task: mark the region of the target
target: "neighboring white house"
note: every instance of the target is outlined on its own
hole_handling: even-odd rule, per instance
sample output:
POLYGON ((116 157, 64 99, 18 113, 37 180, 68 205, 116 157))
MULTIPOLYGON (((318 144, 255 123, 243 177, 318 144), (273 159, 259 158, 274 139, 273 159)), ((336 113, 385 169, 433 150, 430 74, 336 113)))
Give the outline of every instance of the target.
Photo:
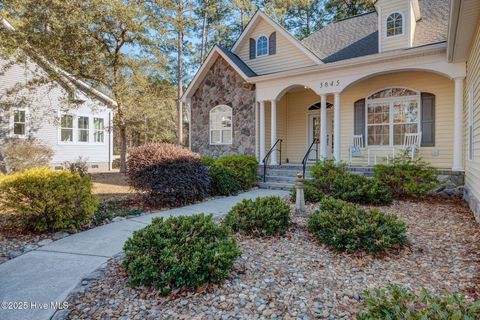
MULTIPOLYGON (((81 158, 87 160, 89 171, 107 171, 111 169, 113 144, 112 124, 113 116, 112 111, 107 106, 115 102, 113 100, 82 82, 71 78, 64 83, 58 82, 35 86, 31 90, 23 89, 13 95, 6 93, 16 86, 22 86, 36 76, 38 72, 42 73, 46 72, 31 60, 25 63, 9 66, 0 76, 0 101, 2 105, 0 109, 0 140, 4 143, 9 140, 33 138, 53 149, 54 153, 51 165, 54 169, 61 169, 64 162, 77 160, 81 158), (74 88, 74 104, 67 97, 66 84, 74 88)), ((3 67, 7 63, 4 59, 0 63, 3 67)))

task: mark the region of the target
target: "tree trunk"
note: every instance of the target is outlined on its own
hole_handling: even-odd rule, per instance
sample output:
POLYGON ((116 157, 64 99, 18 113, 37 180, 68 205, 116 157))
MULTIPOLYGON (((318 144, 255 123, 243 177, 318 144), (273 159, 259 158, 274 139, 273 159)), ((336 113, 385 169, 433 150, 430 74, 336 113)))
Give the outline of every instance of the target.
MULTIPOLYGON (((178 131, 177 135, 178 139, 178 144, 183 147, 183 104, 181 100, 183 93, 183 66, 182 62, 183 58, 183 31, 180 26, 178 31, 177 46, 178 51, 177 60, 177 72, 178 94, 178 131)), ((183 20, 183 4, 181 0, 179 2, 179 10, 178 14, 182 15, 181 20, 183 20)))
POLYGON ((127 141, 126 131, 126 127, 124 124, 120 124, 118 130, 119 128, 120 148, 120 172, 122 173, 126 173, 126 168, 127 170, 126 163, 127 141))
POLYGON ((203 17, 202 28, 202 39, 201 43, 200 60, 200 65, 203 63, 204 59, 205 50, 206 44, 206 36, 207 22, 207 18, 208 14, 207 11, 209 11, 205 8, 203 17))

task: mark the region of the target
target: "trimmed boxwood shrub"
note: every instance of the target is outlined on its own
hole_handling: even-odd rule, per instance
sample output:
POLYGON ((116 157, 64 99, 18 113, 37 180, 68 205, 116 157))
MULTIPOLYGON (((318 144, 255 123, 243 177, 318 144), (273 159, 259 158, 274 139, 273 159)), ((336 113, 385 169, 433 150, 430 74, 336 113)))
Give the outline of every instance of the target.
POLYGON ((357 206, 338 199, 330 198, 326 198, 320 202, 320 209, 316 211, 309 217, 308 224, 308 228, 311 233, 323 243, 339 251, 353 252, 359 250, 365 250, 371 253, 378 252, 386 248, 404 244, 407 240, 406 235, 406 227, 404 222, 400 220, 397 216, 383 213, 375 209, 368 211, 363 210, 357 206))
POLYGON ((187 149, 176 146, 172 144, 160 143, 152 143, 131 149, 127 161, 127 174, 129 182, 131 186, 146 193, 145 199, 150 204, 159 206, 166 205, 179 205, 201 200, 205 198, 209 192, 211 178, 207 167, 203 164, 199 155, 187 149))
POLYGON ((337 177, 347 174, 347 165, 341 162, 337 163, 333 160, 324 160, 322 161, 318 161, 311 167, 309 169, 313 177, 313 183, 317 189, 325 194, 331 194, 331 188, 337 177))
POLYGON ((207 167, 209 171, 211 176, 210 192, 212 195, 216 195, 227 196, 236 194, 243 189, 242 188, 240 182, 238 181, 234 170, 233 170, 215 162, 207 167))
POLYGON ((8 223, 27 230, 42 232, 60 230, 69 228, 78 229, 82 224, 89 222, 97 207, 99 201, 92 193, 92 183, 90 175, 81 176, 77 173, 73 173, 65 171, 54 171, 48 168, 35 168, 8 175, 0 175, 0 207, 3 212, 8 214, 8 223))
POLYGON ((347 201, 351 202, 369 204, 390 204, 393 200, 388 186, 387 186, 376 179, 368 178, 364 176, 351 173, 346 173, 337 177, 334 182, 331 189, 331 196, 347 201))
MULTIPOLYGON (((311 202, 313 203, 321 201, 323 199, 323 195, 314 185, 312 181, 308 180, 304 180, 304 197, 306 202, 311 202)), ((293 187, 290 191, 290 199, 293 203, 294 202, 296 201, 296 189, 297 188, 293 187)))
POLYGON ((408 196, 425 196, 432 190, 439 186, 438 175, 439 177, 439 171, 420 158, 413 159, 405 154, 395 158, 388 164, 379 164, 374 167, 374 177, 389 187, 392 193, 397 197, 408 196))
POLYGON ((162 295, 168 295, 173 289, 194 289, 206 283, 219 283, 229 274, 235 259, 241 255, 234 239, 230 237, 230 229, 224 226, 220 226, 214 223, 211 215, 197 214, 199 215, 172 217, 167 219, 159 218, 154 218, 151 224, 141 230, 134 232, 133 236, 126 241, 124 248, 126 256, 123 263, 130 277, 129 281, 130 285, 139 286, 154 286, 159 289, 162 295))
POLYGON ((254 156, 238 155, 232 155, 230 156, 222 156, 217 160, 217 164, 221 165, 228 168, 232 169, 243 190, 249 189, 256 185, 257 181, 257 174, 258 162, 254 156))
POLYGON ((423 289, 418 296, 409 291, 396 285, 389 285, 387 289, 376 289, 372 292, 366 291, 364 294, 364 310, 358 313, 356 317, 359 320, 381 319, 404 320, 409 320, 432 319, 439 320, 462 319, 480 319, 480 301, 468 303, 462 295, 458 294, 448 294, 441 296, 436 296, 423 289))
POLYGON ((232 228, 232 230, 249 235, 261 237, 265 236, 284 235, 290 225, 290 207, 280 198, 273 195, 268 197, 260 197, 255 200, 245 199, 234 206, 226 216, 224 220, 224 224, 232 228))

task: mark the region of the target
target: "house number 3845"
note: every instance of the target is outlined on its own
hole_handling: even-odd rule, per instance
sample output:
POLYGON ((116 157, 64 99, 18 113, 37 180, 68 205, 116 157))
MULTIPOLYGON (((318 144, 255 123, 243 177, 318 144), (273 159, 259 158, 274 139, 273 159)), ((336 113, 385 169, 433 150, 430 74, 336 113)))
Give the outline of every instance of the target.
POLYGON ((335 87, 340 85, 340 80, 331 80, 333 81, 329 81, 321 82, 320 84, 320 88, 332 87, 336 86, 335 87))

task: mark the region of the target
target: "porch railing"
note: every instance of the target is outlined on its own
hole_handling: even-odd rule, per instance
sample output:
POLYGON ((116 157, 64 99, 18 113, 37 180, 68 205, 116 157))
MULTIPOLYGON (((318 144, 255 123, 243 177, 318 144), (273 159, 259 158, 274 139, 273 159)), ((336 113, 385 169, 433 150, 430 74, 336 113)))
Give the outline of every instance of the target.
POLYGON ((310 154, 314 149, 316 153, 316 161, 320 160, 319 159, 319 139, 314 139, 310 146, 309 147, 302 161, 303 171, 303 176, 305 179, 306 167, 309 157, 310 154), (315 149, 312 148, 316 145, 315 149))
POLYGON ((263 182, 266 182, 266 173, 268 161, 270 157, 273 152, 278 151, 279 153, 279 163, 281 166, 282 152, 282 144, 283 140, 281 139, 277 139, 277 140, 267 153, 262 162, 263 164, 263 182), (280 147, 276 148, 278 144, 278 146, 280 147))

